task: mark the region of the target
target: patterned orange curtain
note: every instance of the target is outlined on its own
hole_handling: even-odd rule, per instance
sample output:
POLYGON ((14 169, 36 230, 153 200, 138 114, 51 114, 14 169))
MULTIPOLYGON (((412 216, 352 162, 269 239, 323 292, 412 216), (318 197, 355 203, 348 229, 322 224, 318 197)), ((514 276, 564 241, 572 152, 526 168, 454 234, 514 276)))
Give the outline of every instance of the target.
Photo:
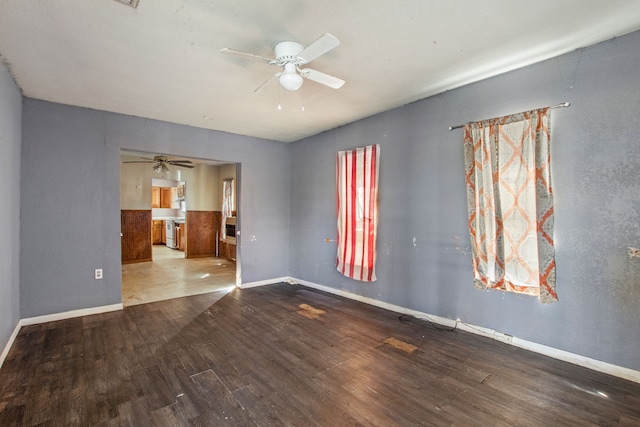
POLYGON ((546 108, 501 118, 466 124, 464 128, 465 164, 468 210, 475 286, 484 289, 496 289, 538 296, 541 302, 548 303, 557 301, 555 286, 555 255, 553 237, 553 199, 550 171, 550 109, 546 108))
POLYGON ((378 174, 380 149, 379 145, 371 145, 366 147, 353 150, 339 151, 336 158, 336 179, 338 230, 337 270, 346 276, 356 280, 372 282, 376 280, 375 270, 377 226, 378 222, 378 174))

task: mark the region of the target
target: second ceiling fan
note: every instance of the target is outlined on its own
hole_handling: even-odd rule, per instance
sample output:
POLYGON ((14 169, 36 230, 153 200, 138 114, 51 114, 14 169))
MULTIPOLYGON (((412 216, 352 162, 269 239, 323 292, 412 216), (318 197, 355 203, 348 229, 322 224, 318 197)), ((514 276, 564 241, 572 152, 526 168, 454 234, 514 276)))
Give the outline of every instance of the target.
POLYGON ((139 157, 143 160, 125 161, 122 163, 154 163, 153 170, 158 173, 162 173, 169 172, 169 169, 167 165, 182 167, 187 168, 194 168, 191 161, 189 160, 171 159, 167 156, 163 155, 156 155, 153 159, 144 157, 139 157))
POLYGON ((338 89, 344 85, 345 81, 336 77, 321 72, 310 68, 300 68, 305 64, 310 62, 338 46, 340 43, 336 37, 328 33, 326 33, 305 48, 302 44, 291 41, 285 41, 277 43, 274 47, 275 59, 267 58, 262 56, 227 48, 222 48, 221 53, 259 60, 268 64, 280 66, 284 69, 274 75, 278 77, 280 85, 287 90, 294 91, 300 88, 303 83, 303 77, 334 89, 338 89))

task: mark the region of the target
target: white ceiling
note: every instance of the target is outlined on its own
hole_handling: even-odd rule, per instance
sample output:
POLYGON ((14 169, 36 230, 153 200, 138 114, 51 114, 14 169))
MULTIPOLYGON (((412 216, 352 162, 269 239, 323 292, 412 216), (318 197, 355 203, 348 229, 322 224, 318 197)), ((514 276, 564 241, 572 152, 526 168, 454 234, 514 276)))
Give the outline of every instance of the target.
POLYGON ((0 54, 26 97, 288 142, 309 136, 459 86, 640 29, 640 5, 638 0, 395 0, 320 0, 140 0, 136 10, 116 0, 1 0, 0 5, 0 54), (279 41, 292 40, 308 45, 327 31, 340 39, 341 45, 311 63, 310 67, 344 79, 347 83, 338 91, 307 80, 301 90, 292 93, 280 88, 274 78, 254 94, 254 90, 278 70, 264 63, 220 54, 224 46, 272 58, 272 46, 279 41))

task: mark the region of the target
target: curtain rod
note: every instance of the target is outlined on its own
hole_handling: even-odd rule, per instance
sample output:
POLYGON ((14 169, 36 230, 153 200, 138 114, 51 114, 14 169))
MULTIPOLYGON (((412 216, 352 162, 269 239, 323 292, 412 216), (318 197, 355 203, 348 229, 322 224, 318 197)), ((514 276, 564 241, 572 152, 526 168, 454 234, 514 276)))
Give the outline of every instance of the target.
MULTIPOLYGON (((571 106, 570 101, 566 101, 559 104, 548 107, 548 108, 552 109, 559 108, 567 107, 571 106)), ((456 126, 450 126, 449 129, 450 131, 456 129, 462 128, 465 125, 458 125, 456 126)))

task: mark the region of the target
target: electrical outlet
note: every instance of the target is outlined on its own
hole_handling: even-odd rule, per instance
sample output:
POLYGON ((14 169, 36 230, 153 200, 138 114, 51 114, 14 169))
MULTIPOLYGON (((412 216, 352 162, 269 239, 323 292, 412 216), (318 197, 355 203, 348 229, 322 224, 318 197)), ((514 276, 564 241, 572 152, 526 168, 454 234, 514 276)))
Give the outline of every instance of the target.
POLYGON ((98 280, 103 279, 103 269, 95 269, 95 279, 98 280))
POLYGON ((494 339, 501 341, 508 344, 512 344, 513 342, 513 336, 506 334, 498 332, 495 332, 494 335, 494 339))

